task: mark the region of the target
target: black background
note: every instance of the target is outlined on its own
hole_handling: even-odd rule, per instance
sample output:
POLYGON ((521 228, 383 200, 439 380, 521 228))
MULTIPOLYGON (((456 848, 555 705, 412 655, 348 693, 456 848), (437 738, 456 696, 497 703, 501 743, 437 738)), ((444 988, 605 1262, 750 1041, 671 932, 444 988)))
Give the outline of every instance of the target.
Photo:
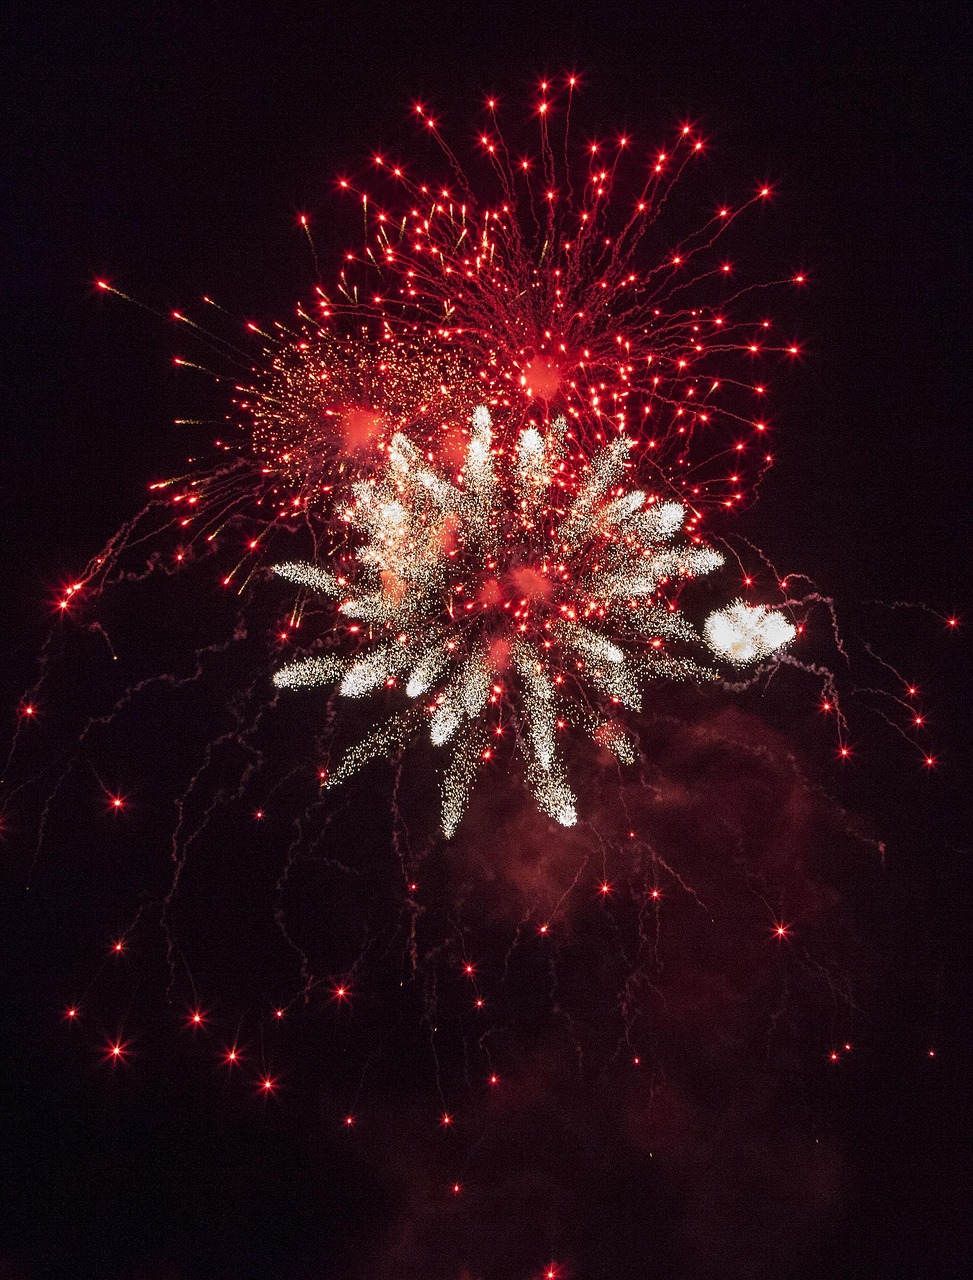
MULTIPOLYGON (((806 269, 813 284, 791 315, 807 358, 775 388, 779 459, 745 528, 784 569, 809 573, 856 619, 869 599, 925 602, 938 615, 968 611, 973 206, 969 21, 961 6, 699 5, 384 5, 353 3, 26 6, 7 18, 3 430, 4 677, 10 721, 44 631, 53 592, 142 501, 146 480, 177 467, 186 452, 171 419, 190 415, 203 392, 170 368, 182 334, 94 293, 98 275, 165 312, 211 292, 238 315, 287 316, 311 277, 295 215, 307 211, 326 260, 353 233, 333 196, 336 173, 359 166, 386 138, 408 138, 407 104, 427 95, 463 126, 488 89, 525 103, 540 74, 581 71, 585 119, 654 136, 685 117, 701 122, 728 183, 773 180, 778 193, 746 249, 757 274, 806 269)), ((341 1276, 367 1273, 330 1260, 333 1240, 365 1238, 384 1221, 382 1200, 315 1110, 311 1063, 291 1069, 304 1082, 271 1107, 223 1089, 184 1060, 113 1076, 87 1051, 65 1049, 60 1014, 93 945, 79 918, 90 908, 113 920, 93 881, 49 878, 45 903, 28 899, 14 832, 4 877, 8 955, 0 1276, 341 1276)), ((923 611, 869 614, 884 652, 922 686, 943 767, 929 776, 891 733, 856 742, 857 774, 825 778, 887 838, 889 864, 857 924, 882 959, 882 981, 870 997, 868 1048, 835 1088, 834 1104, 852 1175, 840 1209, 797 1275, 960 1276, 968 1263, 969 848, 965 819, 970 713, 969 642, 923 611)))

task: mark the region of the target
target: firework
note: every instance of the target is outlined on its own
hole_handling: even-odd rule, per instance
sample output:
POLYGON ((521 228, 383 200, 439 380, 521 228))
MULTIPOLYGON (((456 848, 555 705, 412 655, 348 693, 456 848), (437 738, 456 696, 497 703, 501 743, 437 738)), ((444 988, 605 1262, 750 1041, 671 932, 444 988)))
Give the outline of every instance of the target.
MULTIPOLYGON (((261 346, 258 357, 179 311, 170 316, 218 358, 216 370, 181 357, 178 365, 211 373, 233 389, 237 423, 214 443, 221 464, 154 485, 153 518, 177 531, 176 565, 213 551, 236 530, 246 539, 225 583, 245 584, 270 559, 278 534, 307 531, 320 562, 342 553, 350 526, 335 516, 352 500, 353 486, 382 470, 392 437, 403 434, 444 474, 463 465, 474 408, 489 410, 499 440, 510 449, 529 428, 543 438, 563 419, 564 446, 578 466, 623 435, 655 488, 685 505, 694 528, 713 511, 742 508, 769 465, 769 364, 799 352, 754 305, 767 280, 750 281, 722 250, 725 235, 747 209, 772 195, 765 186, 718 206, 680 198, 680 213, 663 218, 685 173, 707 153, 706 141, 697 127, 683 123, 659 146, 623 134, 577 146, 569 124, 577 77, 540 84, 530 136, 500 121, 500 103, 488 99, 475 160, 460 163, 431 109, 417 104, 414 117, 444 159, 425 176, 413 165, 375 154, 368 173, 340 178, 339 190, 361 202, 362 228, 328 285, 320 281, 289 323, 245 324, 246 335, 261 346)), ((139 523, 88 567, 80 582, 98 587, 113 579, 121 552, 144 539, 139 523)), ((222 309, 206 298, 212 316, 222 309)))
POLYGON ((659 249, 657 221, 684 171, 706 148, 698 129, 684 124, 666 146, 646 148, 625 135, 575 150, 567 125, 575 84, 568 79, 561 137, 556 138, 557 93, 547 82, 535 104, 539 136, 518 154, 499 126, 497 101, 486 102, 488 121, 477 140, 488 174, 471 181, 444 138, 439 123, 425 106, 416 106, 416 118, 441 149, 453 172, 450 182, 423 181, 380 154, 373 158, 374 171, 392 184, 384 199, 362 180, 341 179, 340 187, 361 199, 366 230, 362 247, 347 254, 334 289, 318 298, 319 315, 326 324, 352 315, 392 342, 411 346, 419 334, 442 353, 460 353, 479 390, 479 401, 495 412, 510 440, 526 426, 546 427, 563 415, 573 438, 590 452, 623 433, 652 458, 667 483, 696 507, 745 501, 748 471, 766 468, 765 378, 753 375, 759 361, 773 353, 796 356, 797 346, 773 336, 772 322, 739 303, 756 285, 738 282, 735 266, 718 252, 718 243, 740 214, 772 193, 765 186, 733 203, 707 209, 699 225, 665 250, 659 249))
POLYGON ((738 599, 725 608, 712 614, 707 618, 704 629, 707 642, 715 654, 736 665, 746 665, 765 658, 787 645, 795 638, 796 630, 780 613, 767 609, 764 605, 751 606, 738 599))
POLYGON ((307 563, 279 563, 279 576, 336 602, 337 618, 365 631, 353 658, 330 654, 293 661, 274 676, 279 689, 336 684, 340 695, 355 699, 388 688, 404 693, 406 704, 350 751, 327 781, 333 786, 426 724, 431 742, 450 751, 442 789, 442 826, 448 838, 459 824, 478 764, 491 758, 493 740, 511 729, 525 756, 527 776, 540 809, 566 827, 576 822, 576 805, 558 749, 558 733, 569 725, 582 729, 626 764, 635 760, 635 743, 616 718, 620 710, 638 711, 643 684, 652 679, 710 679, 717 671, 690 655, 705 650, 740 665, 768 656, 794 638, 794 628, 776 612, 737 604, 707 620, 703 638, 675 604, 680 585, 721 566, 723 557, 707 545, 682 538, 687 508, 624 483, 634 442, 621 435, 587 462, 572 464, 565 450, 566 420, 557 418, 547 435, 525 427, 509 448, 496 441, 489 410, 476 408, 467 455, 455 476, 443 476, 403 433, 393 435, 381 473, 354 486, 354 502, 341 514, 359 537, 354 553, 332 571, 307 563))

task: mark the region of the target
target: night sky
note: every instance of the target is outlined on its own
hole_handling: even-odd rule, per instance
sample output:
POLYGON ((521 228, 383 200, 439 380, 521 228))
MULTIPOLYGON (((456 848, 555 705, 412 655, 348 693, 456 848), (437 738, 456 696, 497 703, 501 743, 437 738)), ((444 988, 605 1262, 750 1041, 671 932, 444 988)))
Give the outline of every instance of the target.
MULTIPOLYGON (((419 978, 400 987, 405 955, 387 770, 357 781, 324 828, 293 825, 309 800, 298 767, 315 734, 306 714, 259 737, 276 790, 255 779, 191 850, 172 918, 180 950, 168 950, 157 907, 170 882, 174 804, 208 739, 233 729, 233 690, 258 678, 259 645, 213 660, 201 685, 146 693, 65 780, 33 867, 44 797, 86 718, 110 708, 121 687, 89 632, 60 632, 37 745, 7 779, 0 847, 4 992, 0 1041, 0 1280, 95 1276, 100 1280, 528 1280, 556 1262, 558 1277, 959 1277, 970 1264, 970 739, 973 194, 970 18, 960 6, 698 5, 181 4, 24 6, 6 20, 4 222, 3 717, 12 735, 61 587, 144 502, 146 484, 203 455, 214 430, 172 423, 226 413, 222 391, 171 364, 194 353, 184 331, 94 289, 98 277, 164 314, 211 294, 236 317, 287 318, 314 278, 297 214, 310 216, 325 278, 358 225, 336 197, 334 180, 386 144, 423 157, 407 107, 429 98, 464 137, 485 92, 499 91, 514 116, 542 75, 580 71, 579 135, 623 128, 650 142, 689 118, 709 137, 714 160, 698 181, 707 199, 772 180, 775 199, 735 235, 734 250, 758 279, 808 272, 809 289, 765 304, 802 341, 802 362, 773 378, 777 462, 738 528, 787 572, 808 574, 835 603, 855 656, 840 675, 849 689, 889 677, 861 642, 921 688, 936 768, 850 693, 854 762, 839 768, 810 683, 785 677, 762 698, 700 700, 685 690, 645 726, 645 742, 689 807, 653 806, 631 786, 627 808, 718 910, 715 927, 678 905, 639 1080, 607 1064, 617 1006, 611 930, 594 906, 574 911, 558 959, 530 949, 515 962, 498 1053, 508 1093, 486 1090, 458 962, 475 952, 485 987, 503 965, 519 887, 538 874, 556 889, 574 846, 549 854, 513 780, 478 800, 451 862, 432 852, 423 864, 424 924, 448 939, 423 955, 419 978), (296 830, 316 853, 281 893, 288 926, 323 980, 362 956, 348 1007, 324 983, 304 1005, 300 961, 274 923, 275 888, 296 830), (756 881, 800 923, 786 981, 750 889, 756 881), (131 1049, 124 1064, 103 1064, 99 1048, 119 1036, 131 1049), (103 787, 131 797, 131 813, 106 815, 103 787), (219 1055, 237 1042, 246 1060, 235 1073, 219 1055), (207 1009, 207 1029, 186 1029, 187 1009, 207 1009), (263 1071, 280 1080, 274 1097, 257 1096, 263 1071)), ((232 613, 203 578, 146 584, 105 602, 102 618, 132 682, 153 670, 189 675, 194 649, 232 631, 232 613)), ((609 841, 625 839, 608 774, 593 769, 582 791, 609 841)), ((211 769, 208 795, 230 794, 254 757, 232 746, 211 769)), ((420 796, 428 760, 419 755, 403 786, 420 796)), ((255 635, 287 598, 279 591, 253 622, 255 635)))

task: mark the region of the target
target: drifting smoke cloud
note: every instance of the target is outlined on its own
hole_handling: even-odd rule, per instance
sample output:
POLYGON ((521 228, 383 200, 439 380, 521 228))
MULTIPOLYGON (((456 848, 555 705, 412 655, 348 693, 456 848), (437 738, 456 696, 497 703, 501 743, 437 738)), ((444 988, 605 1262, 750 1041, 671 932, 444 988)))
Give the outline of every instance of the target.
POLYGON ((489 1021, 459 1048, 439 1038, 438 1081, 445 1097, 464 1092, 453 1132, 429 1125, 429 1109, 387 1093, 373 1139, 372 1160, 394 1207, 366 1274, 378 1280, 495 1280, 544 1275, 552 1263, 557 1277, 770 1277, 782 1274, 805 1254, 843 1200, 848 1184, 841 1153, 825 1136, 814 1084, 829 1047, 847 1035, 852 978, 861 972, 860 948, 831 874, 837 857, 861 863, 867 855, 846 814, 816 790, 783 740, 749 713, 686 706, 643 724, 639 769, 619 771, 607 756, 587 772, 591 822, 565 832, 542 818, 513 788, 483 789, 457 844, 440 853, 443 888, 493 1008, 489 1021), (485 1049, 498 1081, 484 1088, 476 1060, 485 1049))

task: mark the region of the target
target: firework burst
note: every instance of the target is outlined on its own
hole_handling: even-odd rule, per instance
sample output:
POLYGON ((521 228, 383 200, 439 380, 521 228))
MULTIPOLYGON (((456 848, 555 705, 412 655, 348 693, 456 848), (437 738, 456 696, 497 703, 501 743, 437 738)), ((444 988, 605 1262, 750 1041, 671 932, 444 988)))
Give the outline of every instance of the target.
MULTIPOLYGON (((342 515, 360 538, 352 557, 330 571, 305 562, 279 564, 278 575, 337 602, 337 616, 365 639, 350 660, 332 653, 297 660, 276 673, 279 689, 336 684, 341 695, 354 698, 393 688, 404 692, 407 704, 349 752, 327 782, 335 786, 372 758, 384 755, 426 721, 432 744, 450 751, 443 784, 442 825, 447 838, 456 832, 478 764, 492 757, 492 740, 511 728, 526 759, 527 775, 539 808, 564 826, 576 822, 575 800, 557 746, 558 733, 571 724, 626 763, 635 761, 635 743, 616 718, 620 710, 638 711, 643 684, 652 679, 711 679, 718 673, 689 655, 707 644, 675 604, 682 583, 720 567, 722 556, 700 541, 683 538, 687 508, 624 484, 633 442, 621 435, 586 462, 572 464, 564 442, 568 423, 559 417, 546 436, 528 426, 509 447, 496 442, 490 413, 483 405, 476 410, 467 454, 455 477, 443 476, 405 435, 394 435, 380 476, 355 485, 353 502, 342 515)), ((711 652, 741 665, 769 655, 794 639, 795 630, 782 615, 738 603, 706 622, 711 652)))

